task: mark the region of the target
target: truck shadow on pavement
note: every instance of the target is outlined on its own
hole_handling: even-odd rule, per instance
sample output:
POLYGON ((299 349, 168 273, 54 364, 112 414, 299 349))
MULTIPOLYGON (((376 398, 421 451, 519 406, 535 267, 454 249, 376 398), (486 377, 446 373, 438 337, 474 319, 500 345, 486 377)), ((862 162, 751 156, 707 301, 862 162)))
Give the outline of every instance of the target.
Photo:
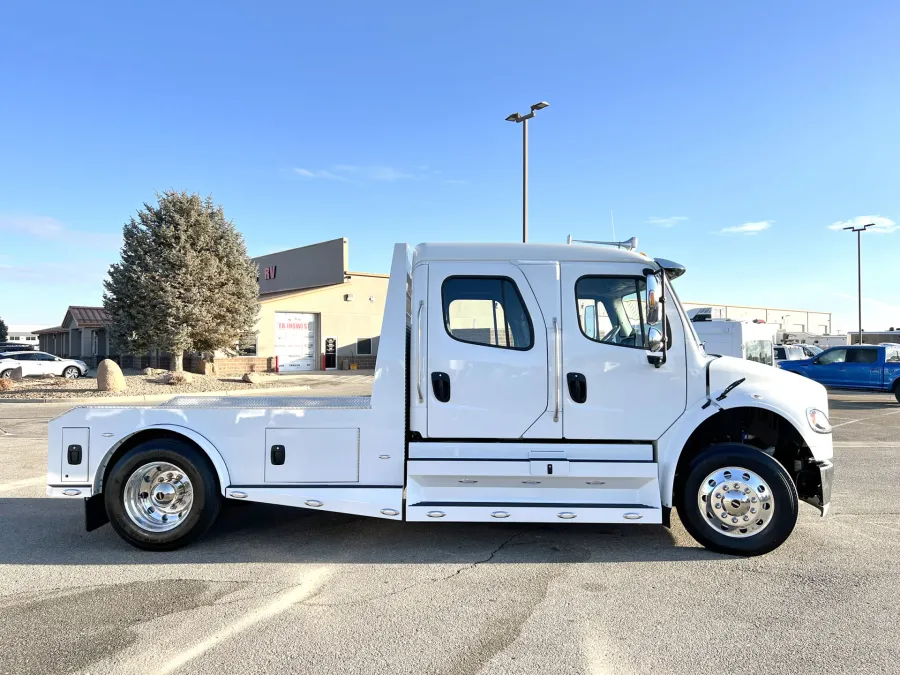
POLYGON ((674 517, 672 531, 657 525, 560 525, 554 524, 408 523, 260 504, 226 502, 217 523, 197 542, 177 551, 156 553, 137 550, 120 539, 109 525, 89 533, 84 530, 82 504, 76 501, 10 498, 0 499, 0 518, 4 524, 0 540, 0 564, 23 565, 118 565, 216 563, 220 564, 253 563, 415 564, 638 562, 700 561, 724 558, 695 545, 674 517), (675 531, 681 541, 692 543, 687 547, 676 542, 675 531))

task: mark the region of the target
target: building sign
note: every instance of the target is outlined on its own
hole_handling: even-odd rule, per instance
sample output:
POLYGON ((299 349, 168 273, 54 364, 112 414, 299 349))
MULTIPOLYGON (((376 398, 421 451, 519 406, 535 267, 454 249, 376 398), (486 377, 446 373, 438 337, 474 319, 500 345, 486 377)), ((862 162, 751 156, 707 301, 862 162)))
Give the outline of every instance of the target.
POLYGON ((326 337, 324 343, 325 347, 324 349, 325 369, 328 370, 337 368, 337 342, 335 337, 326 337))
POLYGON ((300 371, 316 369, 316 353, 317 337, 316 315, 311 313, 274 312, 274 349, 278 362, 278 372, 300 371))
POLYGON ((277 266, 270 266, 264 268, 264 280, 273 280, 276 278, 276 274, 277 266))

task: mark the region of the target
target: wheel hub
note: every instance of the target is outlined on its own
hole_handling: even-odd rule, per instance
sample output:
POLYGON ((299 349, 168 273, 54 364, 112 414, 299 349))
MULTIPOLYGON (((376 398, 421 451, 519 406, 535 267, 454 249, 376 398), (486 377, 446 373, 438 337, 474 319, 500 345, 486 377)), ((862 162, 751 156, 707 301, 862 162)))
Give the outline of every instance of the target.
POLYGON ((185 519, 193 505, 193 492, 190 480, 181 468, 168 462, 158 462, 143 465, 132 473, 125 485, 123 496, 125 509, 132 522, 142 529, 152 532, 165 532, 178 527, 185 519))
POLYGON ((741 467, 725 467, 708 475, 698 490, 698 506, 707 524, 717 531, 728 536, 739 538, 753 536, 763 530, 771 520, 774 513, 775 503, 769 486, 762 478, 753 472, 741 467))

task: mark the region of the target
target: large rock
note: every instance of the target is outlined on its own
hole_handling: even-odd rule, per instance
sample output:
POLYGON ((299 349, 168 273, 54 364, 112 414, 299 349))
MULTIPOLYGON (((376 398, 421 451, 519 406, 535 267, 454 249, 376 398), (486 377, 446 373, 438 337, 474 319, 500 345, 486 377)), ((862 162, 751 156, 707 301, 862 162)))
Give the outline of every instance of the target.
POLYGON ((0 392, 4 392, 9 391, 13 389, 15 385, 11 379, 7 378, 0 378, 0 392))
POLYGON ((167 372, 161 377, 160 381, 165 384, 174 385, 191 384, 193 381, 193 377, 191 373, 183 371, 179 371, 177 372, 167 372))
POLYGON ((259 373, 253 372, 248 372, 243 375, 242 380, 243 382, 253 384, 258 384, 262 381, 262 377, 259 373))
POLYGON ((122 392, 126 390, 126 380, 118 364, 111 360, 106 359, 101 361, 97 368, 97 388, 99 391, 122 392))

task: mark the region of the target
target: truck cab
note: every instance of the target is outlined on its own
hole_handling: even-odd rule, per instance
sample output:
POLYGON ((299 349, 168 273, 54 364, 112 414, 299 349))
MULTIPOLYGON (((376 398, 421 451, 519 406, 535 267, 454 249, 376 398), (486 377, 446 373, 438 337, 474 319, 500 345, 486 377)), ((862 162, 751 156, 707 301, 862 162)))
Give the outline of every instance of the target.
POLYGON ((175 548, 200 535, 216 517, 221 499, 239 499, 410 521, 625 523, 668 524, 672 507, 695 539, 713 550, 752 556, 778 547, 794 529, 799 499, 827 511, 833 466, 827 398, 823 386, 761 364, 733 358, 706 356, 671 284, 685 269, 675 263, 612 247, 532 244, 422 244, 413 251, 401 244, 395 247, 372 396, 348 398, 296 397, 179 397, 154 408, 77 408, 50 423, 48 495, 84 499, 89 529, 108 521, 130 544, 149 549, 175 548))

